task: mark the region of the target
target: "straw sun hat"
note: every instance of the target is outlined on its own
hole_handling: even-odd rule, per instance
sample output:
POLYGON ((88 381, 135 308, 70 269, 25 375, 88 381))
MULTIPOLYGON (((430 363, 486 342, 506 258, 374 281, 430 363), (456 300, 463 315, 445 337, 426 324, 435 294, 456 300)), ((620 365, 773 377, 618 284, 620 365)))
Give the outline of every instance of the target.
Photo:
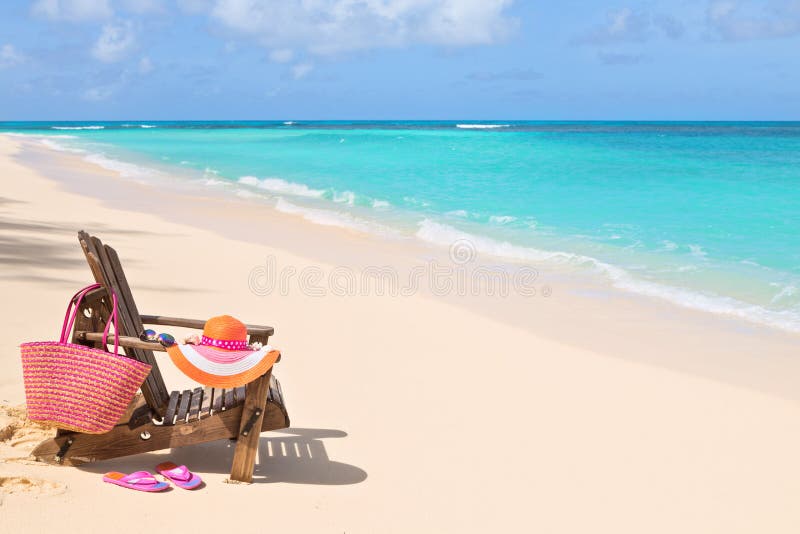
POLYGON ((222 388, 230 388, 245 385, 268 371, 280 356, 280 352, 268 345, 253 351, 247 344, 247 328, 242 322, 227 314, 209 319, 205 324, 202 337, 199 344, 175 344, 166 349, 173 362, 184 374, 203 385, 222 388))

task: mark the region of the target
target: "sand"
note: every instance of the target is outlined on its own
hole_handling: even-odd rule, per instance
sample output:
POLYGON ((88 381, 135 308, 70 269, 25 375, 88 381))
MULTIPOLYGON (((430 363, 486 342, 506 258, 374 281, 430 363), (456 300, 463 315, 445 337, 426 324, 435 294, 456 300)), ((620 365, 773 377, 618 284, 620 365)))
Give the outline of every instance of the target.
MULTIPOLYGON (((0 311, 0 496, 0 532, 51 532, 66 525, 81 532, 139 532, 148 528, 211 530, 231 528, 296 532, 605 532, 622 533, 797 532, 800 527, 800 424, 796 354, 797 336, 610 291, 567 273, 542 273, 553 294, 549 298, 436 296, 424 289, 407 296, 310 294, 296 286, 266 295, 253 290, 252 278, 272 257, 280 267, 317 268, 328 274, 336 267, 395 266, 401 273, 418 262, 447 254, 411 243, 377 239, 343 229, 316 225, 245 199, 191 196, 191 192, 131 182, 67 154, 55 153, 23 138, 0 137, 0 292, 5 298, 0 311), (97 234, 119 251, 141 312, 200 318, 229 312, 247 322, 272 324, 284 356, 274 372, 282 381, 293 428, 262 435, 254 485, 225 485, 233 448, 225 441, 68 468, 30 462, 26 454, 50 431, 25 421, 18 343, 55 338, 69 294, 91 280, 74 235, 80 228, 97 234), (101 483, 102 472, 150 469, 165 459, 187 464, 208 482, 201 491, 142 494, 101 483)), ((192 385, 162 355, 158 358, 169 389, 192 385)))

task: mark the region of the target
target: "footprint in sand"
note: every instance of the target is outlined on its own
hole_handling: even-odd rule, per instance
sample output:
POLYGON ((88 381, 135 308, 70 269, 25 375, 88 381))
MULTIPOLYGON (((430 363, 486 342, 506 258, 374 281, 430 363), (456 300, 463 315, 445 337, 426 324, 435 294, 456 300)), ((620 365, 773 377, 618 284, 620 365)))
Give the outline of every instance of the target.
POLYGON ((54 430, 33 422, 27 419, 24 407, 10 407, 0 405, 0 445, 8 446, 18 450, 18 451, 30 453, 36 446, 39 443, 53 435, 54 430))
POLYGON ((49 437, 51 433, 37 428, 26 428, 22 427, 15 431, 7 441, 7 444, 15 448, 25 449, 28 452, 32 451, 38 444, 49 437))
POLYGON ((32 464, 36 463, 30 455, 37 445, 54 434, 55 430, 29 420, 23 405, 15 407, 0 405, 0 463, 32 464))
POLYGON ((21 423, 15 418, 10 417, 0 413, 0 442, 9 440, 20 427, 21 423))
POLYGON ((20 476, 0 476, 0 505, 5 495, 14 494, 45 495, 55 495, 63 493, 67 489, 65 485, 55 482, 20 476))

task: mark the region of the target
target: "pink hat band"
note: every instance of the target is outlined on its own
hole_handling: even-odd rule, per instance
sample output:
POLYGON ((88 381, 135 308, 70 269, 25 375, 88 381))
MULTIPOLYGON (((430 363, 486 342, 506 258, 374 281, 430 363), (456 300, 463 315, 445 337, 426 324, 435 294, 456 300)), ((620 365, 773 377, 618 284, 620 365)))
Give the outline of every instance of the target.
POLYGON ((203 335, 201 339, 201 345, 217 347, 228 350, 244 350, 248 349, 247 341, 242 340, 221 340, 208 337, 203 335))

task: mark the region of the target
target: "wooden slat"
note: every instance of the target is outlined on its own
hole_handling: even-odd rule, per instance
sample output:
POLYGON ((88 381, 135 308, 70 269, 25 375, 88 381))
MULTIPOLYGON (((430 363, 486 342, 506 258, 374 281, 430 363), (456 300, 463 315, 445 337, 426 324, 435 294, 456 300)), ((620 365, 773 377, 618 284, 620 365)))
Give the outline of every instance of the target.
POLYGON ((270 381, 270 392, 268 397, 267 410, 262 428, 262 431, 272 430, 280 428, 285 428, 289 426, 290 422, 280 382, 273 374, 270 381))
POLYGON ((72 337, 72 343, 81 344, 104 350, 106 349, 102 344, 102 333, 99 340, 88 343, 86 339, 81 339, 80 331, 103 331, 105 325, 102 321, 103 311, 103 298, 107 296, 107 291, 103 288, 98 288, 87 293, 80 305, 78 310, 73 328, 72 337), (90 308, 92 311, 91 316, 87 317, 84 312, 90 308))
POLYGON ((203 393, 203 387, 199 387, 194 389, 192 394, 189 411, 188 417, 188 421, 193 421, 199 419, 199 414, 203 393))
POLYGON ((222 413, 217 417, 211 417, 179 425, 172 426, 156 425, 151 422, 132 429, 125 425, 116 426, 110 432, 103 434, 66 433, 56 438, 44 441, 33 451, 33 455, 42 462, 56 463, 55 456, 66 436, 74 439, 63 460, 62 465, 80 465, 89 461, 95 461, 207 442, 227 438, 236 438, 243 408, 239 407, 222 413), (140 436, 146 432, 151 436, 144 441, 140 436))
MULTIPOLYGON (((155 315, 146 315, 140 315, 142 323, 150 325, 175 326, 197 329, 203 329, 205 325, 205 320, 161 316, 155 315)), ((248 334, 268 337, 274 335, 274 328, 270 326, 260 325, 254 325, 248 324, 246 326, 248 334)))
MULTIPOLYGON (((132 427, 126 424, 118 425, 106 434, 92 435, 63 431, 55 438, 44 441, 32 452, 38 460, 48 463, 56 463, 55 457, 65 437, 72 437, 74 442, 65 455, 62 465, 79 465, 89 461, 102 460, 227 438, 234 438, 239 434, 243 406, 239 406, 210 417, 181 425, 156 425, 149 421, 132 427), (142 440, 141 436, 144 431, 152 435, 149 440, 142 440)), ((288 417, 276 404, 268 403, 261 426, 261 432, 286 428, 290 425, 288 417)))
POLYGON ((200 409, 199 416, 201 418, 209 416, 211 409, 213 397, 213 388, 207 386, 204 390, 200 409))
POLYGON ((170 394, 170 398, 165 412, 164 421, 164 425, 173 425, 180 396, 180 392, 174 391, 170 394))
POLYGON ((225 390, 220 388, 214 388, 214 395, 212 407, 214 414, 220 413, 223 409, 223 402, 225 390))
POLYGON ((270 392, 271 400, 280 404, 282 404, 282 400, 281 395, 280 386, 277 380, 273 374, 270 381, 270 392))
MULTIPOLYGON (((88 261, 89 255, 92 251, 93 247, 91 243, 91 236, 83 231, 79 231, 78 235, 80 244, 88 261)), ((96 282, 103 283, 103 274, 98 262, 96 263, 88 262, 94 278, 96 282)))
POLYGON ((231 479, 248 483, 252 482, 254 467, 260 432, 263 422, 267 395, 270 382, 271 371, 247 385, 246 399, 243 407, 238 436, 231 471, 231 479), (246 436, 242 434, 242 430, 251 419, 255 419, 251 430, 246 436), (255 416, 255 410, 259 410, 259 415, 255 416))
MULTIPOLYGON (((137 338, 126 336, 119 336, 119 345, 124 348, 138 348, 146 350, 165 352, 166 350, 160 343, 149 341, 143 341, 137 338)), ((103 334, 99 332, 95 332, 75 331, 76 339, 97 342, 102 340, 103 334)), ((109 344, 113 344, 113 336, 109 336, 108 339, 109 344)))
POLYGON ((261 430, 263 432, 290 427, 290 421, 287 413, 282 407, 275 403, 267 403, 261 430))
MULTIPOLYGON (((132 332, 132 336, 138 335, 136 324, 130 314, 129 305, 135 306, 130 295, 130 290, 121 268, 115 269, 101 241, 82 231, 78 234, 81 245, 96 281, 113 290, 116 294, 118 299, 120 324, 119 329, 121 334, 132 332), (121 283, 116 277, 120 275, 121 283)), ((154 367, 141 387, 143 395, 147 402, 158 415, 163 415, 169 396, 160 374, 152 352, 133 348, 125 348, 126 355, 148 364, 154 367)), ((113 255, 118 263, 115 252, 113 255)))
POLYGON ((225 391, 223 403, 225 410, 230 409, 236 405, 235 401, 234 390, 232 389, 226 389, 225 391))
MULTIPOLYGON (((123 327, 130 326, 130 331, 123 329, 122 333, 136 338, 144 329, 141 319, 119 258, 115 250, 107 245, 102 247, 110 264, 113 275, 117 282, 117 298, 122 301, 119 306, 120 310, 127 309, 129 318, 127 323, 123 322, 123 327)), ((154 393, 161 404, 159 410, 163 411, 164 407, 168 400, 169 394, 152 351, 136 349, 146 358, 152 367, 151 372, 148 377, 154 383, 154 393)), ((102 263, 102 251, 101 253, 101 265, 102 263)))
POLYGON ((234 389, 234 401, 237 405, 242 403, 245 401, 246 387, 242 386, 234 389))
POLYGON ((176 424, 184 422, 190 405, 192 392, 189 390, 184 390, 181 396, 176 420, 176 424))

